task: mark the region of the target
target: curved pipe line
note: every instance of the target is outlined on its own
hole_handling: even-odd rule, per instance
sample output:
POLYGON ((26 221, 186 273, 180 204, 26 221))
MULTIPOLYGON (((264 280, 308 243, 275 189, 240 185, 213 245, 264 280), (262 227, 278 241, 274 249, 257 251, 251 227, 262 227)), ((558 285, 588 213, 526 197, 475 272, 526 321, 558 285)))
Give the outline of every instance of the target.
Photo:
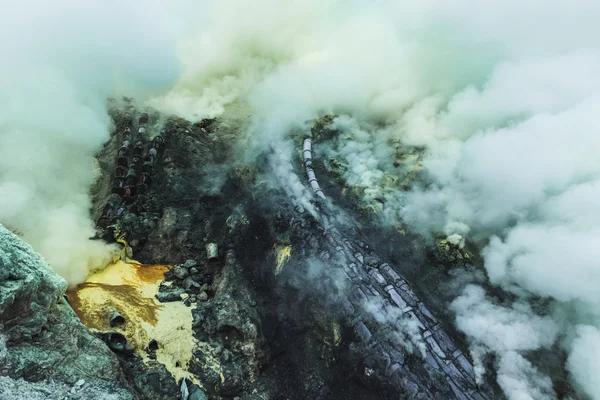
MULTIPOLYGON (((434 389, 445 389, 444 397, 459 400, 487 400, 493 398, 493 389, 486 383, 480 387, 476 382, 473 365, 445 331, 440 323, 416 295, 405 280, 388 263, 365 264, 365 255, 361 245, 354 246, 349 238, 345 238, 334 227, 323 234, 330 248, 322 252, 320 256, 323 260, 329 260, 332 254, 336 254, 338 260, 331 263, 344 268, 348 277, 357 284, 347 297, 343 297, 341 307, 357 334, 367 345, 372 356, 383 365, 383 373, 391 383, 405 394, 407 398, 433 399, 439 396, 429 391, 427 383, 433 378, 429 373, 439 374, 446 383, 434 389), (379 313, 385 316, 389 313, 417 323, 419 332, 418 336, 425 346, 425 359, 421 360, 421 370, 415 370, 412 366, 404 364, 404 358, 398 358, 398 352, 405 352, 403 344, 399 344, 383 330, 371 322, 373 311, 365 310, 363 305, 365 301, 379 308, 379 313), (371 282, 367 286, 359 284, 356 279, 362 282, 371 282)), ((305 138, 302 150, 306 175, 315 195, 325 199, 312 166, 312 139, 305 138)), ((298 224, 295 229, 303 229, 298 224)))
POLYGON ((306 138, 303 143, 303 159, 308 180, 310 184, 313 191, 314 195, 318 196, 323 199, 326 198, 319 184, 314 171, 312 167, 312 141, 310 138, 306 138))

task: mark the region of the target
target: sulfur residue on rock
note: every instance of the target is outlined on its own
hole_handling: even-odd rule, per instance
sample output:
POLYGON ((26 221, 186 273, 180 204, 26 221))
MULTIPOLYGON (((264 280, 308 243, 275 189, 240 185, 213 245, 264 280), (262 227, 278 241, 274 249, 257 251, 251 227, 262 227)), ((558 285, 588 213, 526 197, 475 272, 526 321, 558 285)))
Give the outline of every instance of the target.
POLYGON ((292 248, 290 245, 277 245, 277 243, 274 247, 276 256, 275 275, 279 275, 283 269, 283 268, 291 256, 291 252, 292 248))
POLYGON ((193 336, 191 309, 180 301, 161 303, 156 298, 160 284, 170 267, 159 265, 147 265, 117 261, 104 270, 89 277, 86 282, 68 294, 74 309, 86 326, 95 330, 104 331, 116 330, 121 332, 134 347, 136 353, 148 361, 150 351, 162 365, 177 379, 184 377, 191 378, 187 370, 196 342, 193 336), (125 319, 125 323, 118 327, 110 327, 111 313, 116 311, 125 319), (153 341, 152 347, 156 349, 149 349, 149 344, 153 341))

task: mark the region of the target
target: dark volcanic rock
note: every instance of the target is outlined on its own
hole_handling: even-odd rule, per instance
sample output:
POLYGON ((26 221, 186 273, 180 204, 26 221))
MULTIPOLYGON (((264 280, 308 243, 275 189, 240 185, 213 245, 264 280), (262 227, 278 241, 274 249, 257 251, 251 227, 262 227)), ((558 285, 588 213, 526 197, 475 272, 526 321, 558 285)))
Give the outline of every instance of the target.
POLYGON ((172 272, 173 272, 174 277, 180 280, 182 280, 186 278, 189 274, 189 271, 186 269, 182 267, 174 267, 172 272))
MULTIPOLYGON (((352 227, 340 226, 341 234, 327 228, 337 225, 333 209, 317 202, 300 206, 283 181, 280 188, 271 188, 274 178, 269 154, 261 155, 250 168, 237 159, 234 140, 243 126, 229 117, 205 125, 193 125, 175 117, 163 118, 150 113, 149 134, 139 139, 148 143, 159 131, 164 132, 164 145, 160 146, 149 184, 124 215, 115 219, 114 226, 99 228, 99 236, 108 240, 122 239, 134 249, 131 257, 143 263, 176 265, 168 272, 157 296, 160 301, 180 301, 184 293, 189 296, 183 303, 192 308, 194 335, 198 341, 188 368, 211 398, 274 399, 338 399, 359 398, 369 400, 395 399, 409 396, 428 387, 448 389, 435 381, 436 373, 425 369, 420 358, 404 372, 398 369, 405 356, 389 340, 395 321, 379 321, 377 310, 411 311, 399 302, 400 279, 385 277, 376 271, 394 254, 395 261, 424 275, 440 268, 420 268, 425 250, 423 244, 411 245, 414 236, 376 230, 366 239, 352 227), (346 286, 356 289, 357 284, 363 289, 352 291, 354 305, 367 309, 359 300, 373 296, 373 310, 364 313, 366 318, 354 324, 355 315, 340 318, 346 286), (416 371, 420 378, 407 383, 394 381, 411 378, 411 370, 416 371), (305 211, 310 207, 319 208, 319 218, 305 211), (207 244, 215 244, 218 252, 207 251, 207 244), (369 246, 391 247, 375 252, 369 246), (284 247, 288 253, 278 253, 284 247)), ((136 361, 122 359, 127 376, 144 398, 176 398, 178 392, 158 369, 152 371, 136 361), (158 392, 163 380, 168 387, 164 392, 158 392)), ((115 168, 115 155, 120 142, 119 129, 99 157, 104 174, 94 189, 94 218, 99 217, 110 194, 115 168)), ((442 251, 436 259, 438 264, 456 263, 459 254, 442 251)), ((302 159, 292 158, 288 161, 295 172, 302 173, 302 159)), ((325 193, 335 193, 335 184, 324 181, 325 193)), ((313 136, 321 140, 334 134, 326 130, 313 136)), ((355 200, 341 202, 355 213, 355 200)), ((117 130, 121 119, 115 111, 117 130)))
POLYGON ((182 267, 190 269, 198 265, 198 263, 196 261, 192 260, 187 260, 182 266, 182 267))
POLYGON ((201 285, 197 282, 195 281, 193 277, 188 277, 183 281, 182 285, 185 289, 186 290, 190 290, 195 288, 200 289, 201 287, 201 285))
POLYGON ((110 315, 110 326, 113 327, 124 324, 126 322, 124 317, 116 311, 112 311, 110 315))
POLYGON ((155 361, 151 360, 144 362, 138 357, 132 360, 122 362, 123 368, 128 379, 132 384, 136 392, 140 394, 141 399, 148 400, 169 400, 176 399, 179 391, 175 380, 163 365, 155 361))
MULTIPOLYGON (((259 319, 256 310, 252 305, 252 298, 245 282, 239 265, 230 250, 227 255, 215 296, 209 302, 201 302, 197 304, 197 308, 193 311, 195 331, 199 340, 208 343, 220 356, 220 364, 224 378, 222 382, 217 381, 213 370, 200 363, 193 363, 191 370, 204 381, 210 382, 214 385, 211 389, 215 391, 218 384, 218 393, 224 396, 236 396, 242 394, 243 390, 248 388, 249 384, 257 374, 262 354, 261 346, 263 341, 258 328, 259 319)), ((196 359, 203 360, 203 354, 198 354, 196 359)))
POLYGON ((166 302, 181 301, 181 295, 185 293, 185 290, 181 289, 176 290, 168 292, 160 292, 156 294, 156 298, 161 302, 166 302))
POLYGON ((188 400, 207 400, 207 399, 206 395, 197 385, 193 384, 190 387, 188 400))

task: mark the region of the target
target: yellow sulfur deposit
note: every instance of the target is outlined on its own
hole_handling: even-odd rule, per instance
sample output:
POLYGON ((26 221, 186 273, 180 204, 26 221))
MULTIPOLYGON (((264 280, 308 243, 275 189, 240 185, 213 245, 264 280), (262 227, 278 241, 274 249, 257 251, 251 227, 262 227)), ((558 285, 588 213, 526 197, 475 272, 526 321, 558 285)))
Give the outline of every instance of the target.
POLYGON ((334 341, 333 345, 334 344, 335 346, 339 346, 341 342, 341 327, 339 323, 335 321, 332 324, 332 329, 334 341))
POLYGON ((180 302, 160 303, 155 297, 165 273, 170 269, 166 265, 145 265, 117 260, 105 269, 92 275, 82 284, 67 294, 73 308, 83 323, 91 329, 102 331, 120 331, 135 348, 135 352, 147 360, 146 347, 152 338, 159 344, 155 359, 162 364, 178 379, 182 377, 194 380, 187 371, 196 342, 193 336, 191 308, 180 302), (126 323, 120 327, 110 327, 110 315, 111 311, 118 311, 125 319, 126 323))
POLYGON ((291 256, 291 251, 292 247, 289 245, 285 246, 276 244, 275 246, 276 260, 276 264, 274 273, 277 275, 281 272, 284 266, 291 256))

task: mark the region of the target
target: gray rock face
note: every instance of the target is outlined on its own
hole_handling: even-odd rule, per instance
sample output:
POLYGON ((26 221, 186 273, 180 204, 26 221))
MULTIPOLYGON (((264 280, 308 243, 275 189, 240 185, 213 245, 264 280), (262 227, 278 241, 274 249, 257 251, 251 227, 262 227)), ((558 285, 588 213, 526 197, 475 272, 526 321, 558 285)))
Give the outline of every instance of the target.
POLYGON ((133 399, 132 395, 123 389, 117 388, 101 380, 85 381, 80 385, 68 385, 61 383, 47 381, 43 382, 28 382, 22 379, 15 380, 5 377, 0 376, 0 400, 61 400, 65 399, 76 400, 98 399, 107 400, 126 400, 133 399))
POLYGON ((53 272, 40 255, 34 252, 32 247, 0 225, 0 323, 3 327, 2 331, 8 342, 16 340, 27 340, 39 334, 47 322, 47 316, 51 307, 55 305, 62 296, 67 287, 67 282, 53 272))
POLYGON ((189 400, 207 400, 207 398, 204 392, 196 385, 191 385, 190 389, 190 393, 188 399, 189 400))
POLYGON ((52 376, 72 384, 81 379, 100 378, 100 379, 117 381, 121 373, 119 362, 110 350, 86 328, 81 323, 66 301, 62 300, 48 312, 48 321, 44 330, 37 336, 30 340, 17 343, 8 349, 9 376, 16 377, 23 377, 28 380, 38 381, 52 376))
POLYGON ((95 398, 130 399, 134 398, 125 388, 121 379, 122 371, 116 356, 81 323, 62 295, 67 286, 66 282, 52 271, 40 255, 34 252, 32 248, 0 224, 0 334, 6 338, 6 349, 0 349, 0 399, 64 398, 70 392, 70 398, 95 398), (71 392, 73 385, 83 379, 87 384, 79 385, 71 392), (44 384, 50 378, 54 383, 44 384))

